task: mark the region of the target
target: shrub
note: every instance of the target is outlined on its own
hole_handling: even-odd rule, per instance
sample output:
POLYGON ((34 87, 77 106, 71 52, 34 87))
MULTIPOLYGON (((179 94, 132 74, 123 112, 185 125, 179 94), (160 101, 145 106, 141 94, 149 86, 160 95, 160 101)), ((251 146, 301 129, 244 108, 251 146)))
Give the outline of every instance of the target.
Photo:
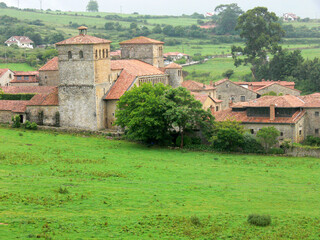
POLYGON ((262 146, 253 135, 249 133, 245 133, 243 136, 243 147, 242 149, 244 153, 264 153, 264 148, 262 146))
POLYGON ((12 123, 13 121, 12 126, 14 128, 20 128, 21 126, 21 121, 20 123, 21 120, 19 115, 14 115, 16 116, 12 116, 12 123))
MULTIPOLYGON (((186 146, 191 145, 192 143, 192 139, 188 136, 184 136, 183 141, 183 145, 186 146)), ((180 146, 181 144, 181 136, 179 135, 176 140, 176 146, 180 146)))
POLYGON ((261 143, 267 151, 272 147, 278 142, 277 138, 280 136, 280 132, 274 127, 265 127, 261 129, 260 129, 257 134, 257 138, 259 139, 261 143))
POLYGON ((24 128, 26 129, 33 130, 37 130, 38 129, 38 125, 34 122, 31 122, 27 120, 23 125, 24 128))
POLYGON ((277 155, 280 154, 284 154, 285 152, 285 150, 281 148, 273 148, 269 149, 268 153, 271 154, 277 155))
POLYGON ((62 188, 61 185, 58 191, 58 193, 63 194, 67 194, 70 192, 66 189, 68 188, 62 188))
POLYGON ((250 214, 247 219, 248 223, 249 223, 256 226, 269 226, 271 223, 271 217, 268 215, 262 215, 254 214, 250 214))
POLYGON ((222 76, 228 78, 229 79, 234 73, 235 72, 231 69, 228 69, 227 71, 222 74, 222 76))
POLYGON ((320 146, 320 138, 318 137, 310 136, 306 136, 308 137, 304 140, 303 145, 316 146, 320 146))
POLYGON ((219 129, 216 135, 212 138, 213 146, 216 150, 220 151, 231 152, 239 151, 243 146, 243 142, 244 142, 242 133, 238 130, 235 128, 222 128, 220 129, 219 129))

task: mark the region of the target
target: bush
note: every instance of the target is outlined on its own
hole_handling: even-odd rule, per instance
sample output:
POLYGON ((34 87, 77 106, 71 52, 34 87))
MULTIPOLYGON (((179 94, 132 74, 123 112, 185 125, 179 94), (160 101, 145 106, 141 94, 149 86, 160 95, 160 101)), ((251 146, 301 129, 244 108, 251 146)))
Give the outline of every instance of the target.
POLYGON ((231 69, 228 70, 222 74, 222 76, 228 78, 229 79, 234 73, 235 72, 231 69))
POLYGON ((190 218, 192 224, 197 226, 200 225, 201 225, 200 219, 196 216, 192 216, 191 219, 190 218))
POLYGON ((320 146, 320 138, 318 137, 310 136, 306 136, 308 137, 304 140, 303 145, 316 146, 320 146))
POLYGON ((33 130, 37 130, 38 129, 38 125, 37 124, 33 122, 31 124, 31 122, 27 120, 23 125, 24 128, 26 129, 33 130))
POLYGON ((268 215, 262 215, 254 214, 250 214, 248 217, 247 222, 253 225, 258 226, 269 226, 271 223, 271 217, 268 215))
MULTIPOLYGON (((184 136, 183 141, 183 145, 186 146, 191 145, 192 143, 192 139, 188 136, 184 136)), ((176 140, 176 146, 180 146, 181 144, 181 136, 179 135, 176 140)))
POLYGON ((241 132, 235 128, 222 128, 217 131, 217 135, 212 138, 213 146, 216 150, 220 151, 229 152, 236 152, 240 150, 243 146, 244 140, 243 141, 243 136, 241 132))
POLYGON ((262 146, 253 135, 249 133, 245 133, 243 136, 243 141, 244 141, 242 150, 243 150, 244 153, 264 153, 264 148, 262 146))
POLYGON ((14 115, 16 116, 12 116, 12 123, 13 121, 12 126, 14 128, 20 128, 21 126, 21 121, 20 123, 21 119, 19 115, 14 115))
POLYGON ((268 154, 275 154, 273 155, 284 154, 285 152, 285 150, 281 148, 272 148, 268 150, 268 154))

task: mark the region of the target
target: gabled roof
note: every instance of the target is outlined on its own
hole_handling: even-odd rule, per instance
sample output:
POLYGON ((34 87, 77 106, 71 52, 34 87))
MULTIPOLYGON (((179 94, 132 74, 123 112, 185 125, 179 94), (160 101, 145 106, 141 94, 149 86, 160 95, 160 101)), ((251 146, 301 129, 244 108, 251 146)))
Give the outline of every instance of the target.
POLYGON ((137 77, 142 76, 162 75, 165 76, 165 74, 159 69, 151 65, 141 61, 137 60, 111 60, 111 70, 121 70, 120 76, 118 78, 107 94, 105 98, 107 100, 116 100, 120 98, 132 85, 137 77))
POLYGON ((215 88, 215 87, 201 83, 195 81, 189 80, 185 81, 183 81, 181 85, 181 86, 186 88, 191 91, 195 91, 208 90, 214 90, 215 88))
POLYGON ((181 65, 175 63, 171 63, 164 68, 166 69, 182 69, 181 65))
POLYGON ((131 44, 164 44, 164 42, 163 42, 149 38, 142 36, 138 37, 137 37, 130 40, 123 41, 119 43, 120 45, 131 44))
POLYGON ((268 81, 252 82, 234 82, 235 84, 240 85, 247 85, 248 87, 250 86, 252 90, 256 91, 258 89, 269 85, 274 83, 278 83, 279 85, 288 87, 292 89, 294 89, 295 86, 295 82, 280 81, 276 81, 270 80, 272 81, 268 81))
POLYGON ((240 107, 269 107, 272 105, 274 105, 279 108, 298 108, 303 107, 305 103, 303 100, 296 96, 290 95, 286 95, 282 96, 264 96, 260 98, 252 100, 248 102, 241 103, 241 106, 237 104, 237 103, 232 106, 233 108, 240 107))
POLYGON ((39 72, 37 71, 14 71, 14 75, 17 76, 38 76, 39 74, 39 72))
POLYGON ((320 108, 320 93, 316 93, 312 94, 303 96, 299 96, 299 98, 303 100, 305 102, 304 107, 307 108, 320 108))
POLYGON ((2 76, 8 71, 13 72, 9 69, 7 68, 5 69, 0 69, 0 78, 2 76))
POLYGON ((58 71, 58 57, 55 57, 50 60, 43 66, 38 70, 41 71, 58 71))
POLYGON ((244 87, 239 84, 237 84, 237 82, 230 81, 227 77, 226 79, 223 79, 213 83, 214 86, 218 86, 226 82, 228 82, 235 85, 245 89, 256 94, 258 94, 258 93, 248 88, 244 87))
POLYGON ((299 110, 294 113, 292 117, 275 117, 275 119, 270 121, 270 117, 248 117, 246 112, 245 111, 239 112, 233 112, 231 108, 229 108, 224 110, 220 111, 214 113, 215 119, 217 121, 235 120, 244 123, 267 123, 286 124, 290 124, 295 123, 301 119, 305 114, 305 110, 301 111, 299 110))
POLYGON ((216 103, 220 103, 223 101, 221 100, 220 100, 213 98, 208 95, 204 94, 201 94, 197 92, 192 92, 191 90, 191 94, 194 95, 195 99, 199 101, 203 104, 205 103, 205 101, 209 98, 216 103))
POLYGON ((217 86, 227 81, 231 81, 228 79, 224 79, 214 82, 214 85, 217 86))
POLYGON ((273 85, 277 85, 283 87, 299 92, 301 92, 301 91, 290 87, 288 87, 292 85, 285 84, 281 84, 277 82, 274 82, 270 83, 270 84, 256 89, 255 91, 258 92, 261 90, 262 90, 269 87, 273 85))
POLYGON ((80 34, 80 35, 70 38, 60 42, 59 42, 55 44, 59 46, 62 45, 77 45, 89 44, 87 45, 100 44, 111 43, 111 41, 104 39, 98 38, 93 36, 80 34))
POLYGON ((18 43, 16 42, 25 43, 34 43, 29 37, 25 36, 13 36, 9 38, 5 43, 18 43))

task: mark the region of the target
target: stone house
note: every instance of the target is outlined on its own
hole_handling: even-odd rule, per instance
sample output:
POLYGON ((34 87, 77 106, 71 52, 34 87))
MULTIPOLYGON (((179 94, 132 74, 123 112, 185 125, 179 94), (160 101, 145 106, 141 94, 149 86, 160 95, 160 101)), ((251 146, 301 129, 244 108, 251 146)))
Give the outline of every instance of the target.
POLYGON ((203 109, 206 110, 210 109, 210 112, 214 113, 221 110, 221 105, 222 101, 220 100, 215 99, 210 96, 205 94, 201 94, 196 92, 191 92, 192 95, 194 95, 195 99, 201 102, 202 106, 203 109))
POLYGON ((243 102, 249 101, 257 98, 261 95, 250 89, 237 84, 233 82, 228 79, 224 79, 213 83, 213 85, 216 90, 215 89, 218 100, 223 100, 222 105, 222 109, 225 109, 229 107, 230 103, 243 102))
POLYGON ((247 102, 235 103, 229 108, 219 112, 215 113, 216 121, 234 120, 239 121, 253 134, 256 134, 261 128, 266 127, 273 126, 280 131, 280 135, 279 140, 290 139, 294 142, 300 142, 304 140, 307 135, 319 136, 320 122, 320 94, 316 94, 303 96, 283 95, 285 96, 264 96, 258 99, 247 102))
POLYGON ((19 115, 22 123, 28 120, 39 124, 50 125, 55 125, 57 120, 58 104, 58 92, 56 87, 50 87, 28 86, 8 86, 1 88, 5 94, 34 94, 30 100, 0 100, 0 122, 7 123, 11 122, 11 118, 15 115, 19 115))
POLYGON ((184 58, 188 61, 190 60, 190 55, 178 52, 167 52, 169 53, 164 53, 163 56, 165 60, 167 60, 176 61, 181 59, 184 58))
POLYGON ((3 86, 9 86, 10 80, 11 82, 14 78, 14 72, 9 69, 0 69, 0 89, 2 85, 3 86))
POLYGON ((9 86, 38 86, 39 84, 39 72, 37 71, 26 71, 28 72, 20 71, 15 71, 14 74, 14 79, 10 81, 9 86))
POLYGON ((28 48, 33 49, 33 45, 34 43, 29 37, 25 36, 11 36, 6 42, 5 40, 5 44, 7 44, 7 46, 16 45, 20 48, 28 48))
POLYGON ((50 60, 43 66, 38 70, 39 72, 39 85, 42 86, 58 86, 59 84, 59 76, 58 61, 58 57, 54 57, 54 58, 50 60))

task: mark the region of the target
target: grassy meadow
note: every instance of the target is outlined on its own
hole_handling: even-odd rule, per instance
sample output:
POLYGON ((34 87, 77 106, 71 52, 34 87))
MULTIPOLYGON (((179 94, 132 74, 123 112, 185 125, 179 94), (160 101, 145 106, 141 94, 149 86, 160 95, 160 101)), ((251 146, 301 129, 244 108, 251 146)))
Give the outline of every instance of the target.
POLYGON ((36 70, 32 67, 25 63, 0 63, 0 69, 7 68, 8 68, 13 71, 32 71, 36 70))
POLYGON ((314 239, 320 238, 319 197, 320 160, 313 158, 293 158, 269 156, 240 155, 184 151, 153 147, 149 148, 135 143, 108 139, 101 137, 74 135, 51 132, 15 130, 0 127, 0 239, 34 239, 38 238, 55 239, 224 239, 314 239), (250 213, 269 214, 272 218, 272 224, 267 227, 257 227, 249 225, 246 220, 250 213))

